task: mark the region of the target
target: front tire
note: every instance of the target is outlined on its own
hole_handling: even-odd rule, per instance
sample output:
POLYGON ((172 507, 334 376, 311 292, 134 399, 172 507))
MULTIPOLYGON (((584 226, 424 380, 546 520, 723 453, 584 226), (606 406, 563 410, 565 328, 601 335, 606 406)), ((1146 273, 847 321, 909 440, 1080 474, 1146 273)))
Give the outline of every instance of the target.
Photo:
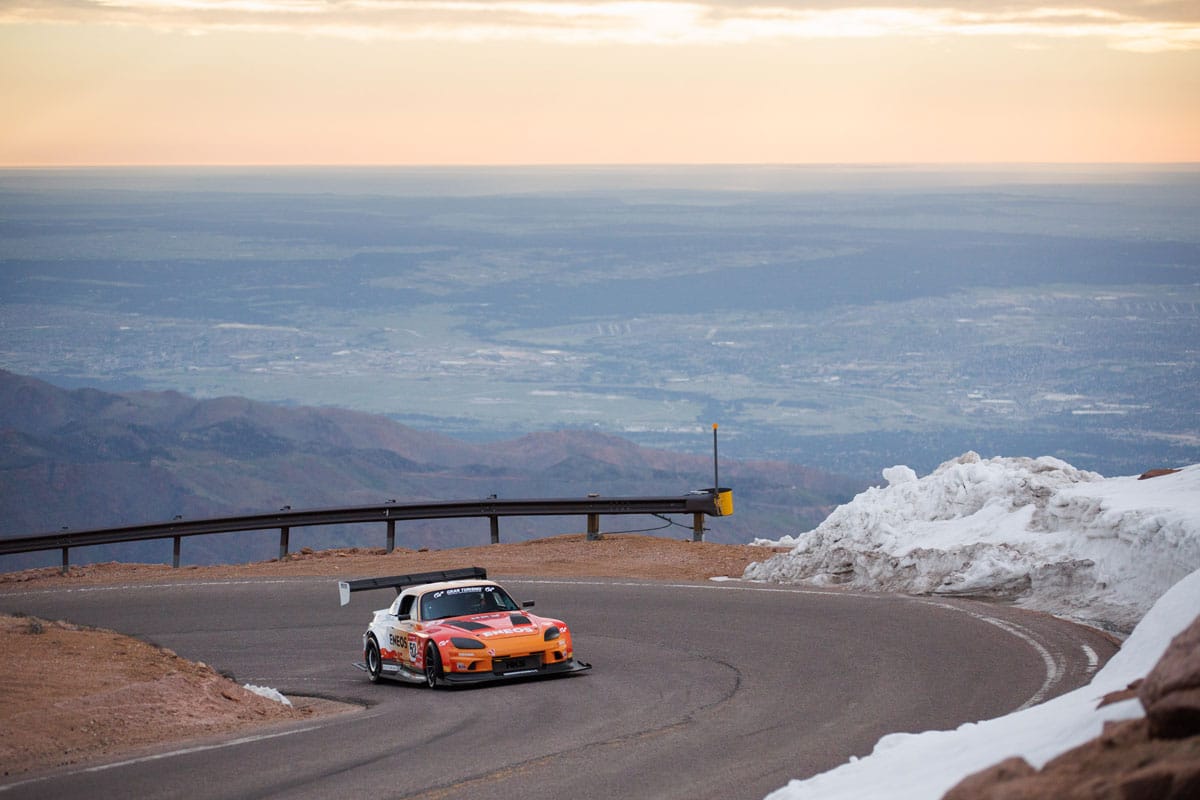
POLYGON ((439 651, 435 643, 431 641, 426 645, 424 673, 427 686, 432 689, 437 688, 438 683, 443 673, 439 651))
POLYGON ((382 672, 382 661, 379 647, 375 639, 371 636, 368 640, 365 652, 365 657, 368 675, 371 683, 377 683, 380 681, 382 672))

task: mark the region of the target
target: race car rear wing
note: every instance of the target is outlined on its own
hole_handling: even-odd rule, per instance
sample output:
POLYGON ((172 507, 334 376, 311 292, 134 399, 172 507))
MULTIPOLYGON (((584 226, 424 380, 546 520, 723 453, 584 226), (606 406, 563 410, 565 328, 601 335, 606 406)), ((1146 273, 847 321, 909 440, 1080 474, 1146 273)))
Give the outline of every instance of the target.
POLYGON ((340 605, 348 604, 352 592, 394 587, 398 595, 404 587, 437 582, 457 580, 486 579, 487 575, 485 568, 475 567, 430 572, 338 582, 340 605))

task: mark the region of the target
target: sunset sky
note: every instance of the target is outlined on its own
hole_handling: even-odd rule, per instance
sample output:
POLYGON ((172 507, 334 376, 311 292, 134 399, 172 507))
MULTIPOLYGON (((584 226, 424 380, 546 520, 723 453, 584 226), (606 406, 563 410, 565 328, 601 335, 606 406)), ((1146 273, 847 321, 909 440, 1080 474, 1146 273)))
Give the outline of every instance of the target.
POLYGON ((265 164, 490 164, 1200 162, 1200 0, 682 0, 0 0, 0 165, 265 164))

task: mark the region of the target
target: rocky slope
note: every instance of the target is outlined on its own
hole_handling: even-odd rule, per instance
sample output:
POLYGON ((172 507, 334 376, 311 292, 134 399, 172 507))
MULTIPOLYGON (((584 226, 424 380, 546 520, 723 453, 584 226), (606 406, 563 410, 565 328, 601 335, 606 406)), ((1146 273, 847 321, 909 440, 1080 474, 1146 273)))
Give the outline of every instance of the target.
POLYGON ((1108 800, 1192 800, 1200 796, 1200 617, 1177 636, 1148 676, 1117 697, 1104 698, 1106 703, 1129 695, 1136 696, 1147 713, 1144 718, 1110 723, 1099 737, 1048 762, 1040 771, 1021 758, 1011 758, 965 779, 947 793, 944 800, 1108 800))

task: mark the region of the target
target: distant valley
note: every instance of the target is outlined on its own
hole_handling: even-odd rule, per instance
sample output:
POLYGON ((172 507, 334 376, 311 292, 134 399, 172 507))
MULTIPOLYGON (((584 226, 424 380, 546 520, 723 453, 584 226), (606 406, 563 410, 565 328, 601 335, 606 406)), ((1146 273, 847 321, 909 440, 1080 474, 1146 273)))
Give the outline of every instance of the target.
POLYGON ((0 367, 69 388, 176 390, 198 398, 237 396, 284 405, 350 409, 384 416, 415 429, 481 444, 558 430, 591 431, 670 451, 704 454, 711 423, 719 423, 730 458, 802 464, 867 482, 897 462, 923 473, 969 449, 992 455, 1053 455, 1110 476, 1200 461, 1200 172, 1192 167, 1048 167, 1040 168, 700 168, 341 170, 84 170, 0 172, 0 367))

